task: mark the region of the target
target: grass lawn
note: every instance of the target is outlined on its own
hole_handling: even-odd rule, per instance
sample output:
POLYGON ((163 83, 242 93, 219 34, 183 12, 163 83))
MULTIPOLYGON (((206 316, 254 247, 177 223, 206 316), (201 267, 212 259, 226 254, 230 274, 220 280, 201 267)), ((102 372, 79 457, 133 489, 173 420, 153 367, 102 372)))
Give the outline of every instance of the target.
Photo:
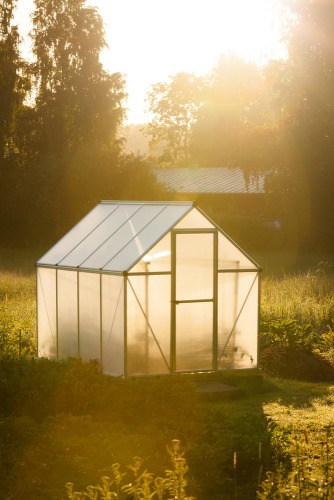
MULTIPOLYGON (((237 453, 237 474, 236 481, 238 498, 255 499, 260 465, 266 470, 273 470, 281 463, 287 467, 293 456, 293 434, 307 430, 310 446, 318 446, 320 426, 334 422, 334 385, 309 383, 255 376, 230 375, 222 377, 225 382, 238 385, 240 392, 208 394, 197 393, 190 377, 167 377, 144 379, 112 379, 98 374, 93 364, 83 366, 75 361, 65 363, 18 361, 1 362, 0 396, 3 406, 0 428, 1 457, 0 486, 4 498, 54 499, 65 498, 65 482, 74 482, 76 489, 81 490, 90 484, 96 484, 100 477, 110 474, 111 465, 117 462, 122 464, 124 471, 134 455, 144 458, 144 467, 160 476, 170 464, 166 448, 173 438, 181 439, 190 470, 188 491, 200 499, 235 499, 235 486, 233 456, 237 453), (262 458, 260 463, 258 451, 262 442, 262 458)), ((321 475, 321 465, 318 459, 313 467, 321 475)))
MULTIPOLYGON (((96 484, 101 476, 110 475, 112 463, 120 463, 124 472, 134 456, 142 456, 145 469, 161 476, 170 465, 167 447, 175 437, 181 440, 189 467, 187 492, 201 499, 255 499, 259 480, 265 479, 265 471, 280 471, 284 477, 296 462, 296 454, 302 454, 311 480, 325 477, 334 462, 331 431, 323 428, 334 424, 334 381, 316 383, 266 376, 258 372, 219 375, 225 383, 238 386, 240 391, 213 394, 197 393, 193 376, 154 377, 146 379, 117 379, 100 375, 94 363, 84 365, 75 360, 60 363, 30 359, 36 347, 32 339, 35 334, 35 279, 32 266, 26 264, 17 272, 13 272, 14 267, 0 272, 0 338, 2 354, 0 361, 0 497, 18 499, 66 499, 65 483, 71 481, 80 492, 90 484, 96 484), (18 359, 18 341, 21 336, 21 359, 18 359), (236 452, 236 470, 233 466, 236 452)), ((334 348, 332 335, 334 311, 334 275, 314 272, 298 276, 264 277, 262 310, 266 318, 274 316, 277 321, 289 317, 301 324, 309 324, 330 352, 334 348)))

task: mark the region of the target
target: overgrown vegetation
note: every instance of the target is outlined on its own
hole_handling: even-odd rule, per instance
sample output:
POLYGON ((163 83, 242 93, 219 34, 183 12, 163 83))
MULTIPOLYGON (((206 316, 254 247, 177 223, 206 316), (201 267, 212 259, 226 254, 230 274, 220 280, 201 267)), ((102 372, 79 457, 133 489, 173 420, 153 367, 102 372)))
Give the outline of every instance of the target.
POLYGON ((0 271, 0 351, 2 357, 11 357, 31 356, 36 355, 37 351, 36 340, 36 307, 35 284, 35 276, 25 276, 8 272, 0 271))
POLYGON ((171 498, 182 500, 194 500, 193 498, 186 495, 186 488, 188 483, 186 476, 188 469, 184 454, 181 450, 179 440, 173 439, 171 447, 167 447, 172 467, 166 470, 164 477, 155 477, 152 473, 142 469, 143 460, 139 457, 134 457, 132 464, 127 466, 128 472, 122 472, 120 464, 116 463, 111 466, 112 477, 106 476, 101 478, 100 484, 93 486, 88 486, 86 490, 82 492, 77 492, 73 491, 73 483, 66 483, 67 496, 71 500, 88 498, 93 500, 110 498, 127 499, 130 497, 136 500, 150 500, 153 498, 160 500, 171 498), (129 480, 129 471, 131 475, 129 480))
POLYGON ((124 76, 118 73, 111 74, 103 68, 99 58, 101 50, 106 46, 102 19, 96 7, 88 6, 84 0, 33 0, 31 39, 34 62, 25 61, 21 58, 19 29, 14 18, 17 0, 2 0, 0 4, 0 91, 1 99, 0 122, 0 227, 3 245, 19 248, 49 244, 58 239, 101 199, 159 199, 161 193, 143 157, 125 152, 120 130, 126 113, 125 106, 126 93, 124 76))
POLYGON ((334 423, 334 387, 330 382, 334 380, 331 364, 333 345, 333 274, 323 265, 308 272, 290 276, 264 277, 262 289, 262 348, 267 354, 268 373, 289 375, 289 380, 267 377, 219 374, 224 383, 238 386, 240 390, 222 395, 196 393, 196 379, 190 375, 142 379, 122 379, 103 376, 95 363, 84 364, 79 360, 57 362, 33 358, 35 351, 35 278, 26 267, 21 274, 1 270, 0 287, 0 333, 1 347, 0 374, 0 487, 4 497, 39 499, 59 499, 65 496, 65 483, 74 483, 72 492, 83 493, 89 484, 96 485, 99 477, 111 476, 111 464, 129 464, 134 456, 143 456, 142 470, 150 471, 155 478, 161 476, 168 462, 167 443, 177 438, 182 442, 189 467, 187 495, 203 499, 254 499, 258 490, 263 498, 278 498, 278 492, 286 499, 303 484, 302 495, 311 494, 316 486, 320 488, 324 498, 330 498, 331 483, 325 476, 326 465, 332 462, 332 431, 327 435, 324 427, 334 423), (320 358, 327 369, 319 376, 320 358), (320 379, 329 382, 315 383, 304 381, 320 379), (298 483, 302 466, 305 479, 298 483), (21 353, 18 342, 18 333, 21 329, 21 353), (305 372, 300 369, 305 362, 308 355, 305 372), (273 472, 266 480, 266 471, 273 472), (279 358, 277 365, 272 360, 279 358))
POLYGON ((258 500, 266 499, 297 498, 301 499, 312 498, 330 499, 333 497, 334 487, 333 475, 334 469, 334 451, 332 425, 327 427, 318 429, 316 440, 313 435, 314 442, 309 440, 309 434, 307 430, 300 430, 294 433, 293 438, 287 441, 291 449, 291 468, 287 469, 286 465, 281 463, 274 472, 268 471, 265 478, 260 485, 257 495, 258 500))
MULTIPOLYGON (((259 483, 256 496, 258 500, 270 499, 295 498, 303 499, 312 498, 331 499, 334 491, 334 482, 333 478, 334 466, 334 446, 333 425, 318 429, 316 440, 310 442, 308 430, 295 431, 293 437, 289 438, 285 429, 278 431, 285 435, 285 445, 290 446, 291 462, 287 468, 287 461, 279 463, 275 472, 267 471, 263 480, 262 449, 262 443, 259 444, 259 483)), ((87 499, 128 498, 129 493, 134 499, 144 500, 172 498, 180 500, 195 500, 194 497, 186 496, 188 466, 184 457, 180 450, 180 440, 173 440, 171 448, 167 448, 174 468, 166 470, 164 478, 156 477, 142 468, 142 459, 136 456, 127 468, 133 478, 129 484, 129 473, 121 471, 121 465, 116 463, 111 466, 111 477, 107 476, 102 477, 99 484, 87 487, 86 491, 78 492, 73 491, 73 483, 66 483, 67 496, 71 500, 89 498, 87 499)), ((235 497, 238 498, 237 489, 237 453, 235 452, 233 458, 235 497)), ((270 422, 272 427, 277 427, 274 422, 270 422)))
POLYGON ((263 280, 261 309, 260 340, 262 359, 262 365, 269 373, 302 378, 312 380, 333 380, 334 374, 331 363, 334 358, 334 275, 328 264, 320 263, 317 267, 306 272, 295 275, 279 277, 267 277, 263 280))

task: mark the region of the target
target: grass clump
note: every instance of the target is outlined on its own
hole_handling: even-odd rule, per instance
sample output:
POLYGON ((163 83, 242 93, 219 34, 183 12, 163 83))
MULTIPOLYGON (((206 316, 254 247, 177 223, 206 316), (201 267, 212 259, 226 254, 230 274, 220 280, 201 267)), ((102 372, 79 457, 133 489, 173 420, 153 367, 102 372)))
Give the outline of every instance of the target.
POLYGON ((321 266, 307 272, 296 275, 292 275, 280 277, 265 277, 262 282, 262 288, 261 313, 265 320, 271 318, 276 321, 285 320, 294 320, 298 325, 309 326, 312 330, 313 334, 320 337, 330 329, 334 330, 334 273, 321 266))
POLYGON ((261 308, 260 333, 261 364, 265 371, 273 375, 292 377, 311 380, 332 380, 334 376, 334 370, 333 366, 334 354, 334 274, 328 271, 323 265, 311 271, 298 275, 278 277, 267 277, 263 280, 261 308))
POLYGON ((2 357, 17 357, 33 356, 37 354, 36 333, 36 284, 34 275, 24 275, 0 270, 0 352, 2 357))

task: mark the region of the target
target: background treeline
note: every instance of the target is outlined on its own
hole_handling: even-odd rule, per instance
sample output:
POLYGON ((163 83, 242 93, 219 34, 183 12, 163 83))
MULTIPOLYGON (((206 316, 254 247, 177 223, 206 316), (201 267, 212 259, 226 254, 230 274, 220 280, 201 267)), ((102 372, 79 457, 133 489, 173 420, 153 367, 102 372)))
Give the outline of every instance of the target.
POLYGON ((29 64, 20 57, 18 28, 12 23, 16 0, 1 0, 0 5, 0 230, 1 246, 25 245, 42 246, 60 236, 102 198, 150 198, 158 195, 146 164, 140 157, 125 153, 123 143, 119 136, 119 128, 125 116, 124 101, 126 97, 124 78, 119 74, 110 74, 104 70, 99 60, 100 52, 105 45, 102 19, 95 8, 86 6, 84 0, 35 0, 32 36, 34 61, 29 64))
POLYGON ((95 7, 87 7, 84 0, 35 0, 32 33, 34 62, 24 61, 20 55, 18 30, 13 21, 16 0, 0 0, 0 246, 44 246, 55 240, 102 198, 153 199, 171 197, 155 184, 148 165, 188 165, 241 167, 246 177, 265 174, 267 193, 273 193, 270 203, 276 203, 290 235, 298 234, 299 248, 309 251, 314 249, 331 250, 334 240, 333 194, 334 188, 334 40, 332 32, 334 21, 334 3, 330 0, 281 0, 287 27, 285 37, 289 52, 287 60, 271 61, 262 68, 233 56, 222 56, 210 74, 203 77, 182 73, 171 77, 169 81, 153 85, 147 99, 153 118, 146 128, 153 149, 147 161, 137 155, 128 153, 122 135, 126 99, 125 82, 121 74, 109 74, 100 64, 99 55, 105 45, 103 23, 95 7))
POLYGON ((286 20, 285 40, 288 50, 288 59, 270 62, 263 68, 232 55, 222 56, 211 74, 201 78, 188 74, 178 74, 170 78, 169 82, 155 84, 148 95, 148 102, 154 119, 145 129, 151 140, 151 153, 155 162, 159 161, 160 165, 181 166, 241 167, 246 177, 253 175, 265 175, 266 191, 273 194, 270 203, 277 204, 277 216, 284 218, 290 236, 297 233, 301 248, 309 251, 319 247, 329 249, 333 247, 334 237, 334 216, 333 203, 334 181, 334 38, 332 28, 334 24, 334 3, 330 0, 290 0, 281 2, 282 15, 286 20))

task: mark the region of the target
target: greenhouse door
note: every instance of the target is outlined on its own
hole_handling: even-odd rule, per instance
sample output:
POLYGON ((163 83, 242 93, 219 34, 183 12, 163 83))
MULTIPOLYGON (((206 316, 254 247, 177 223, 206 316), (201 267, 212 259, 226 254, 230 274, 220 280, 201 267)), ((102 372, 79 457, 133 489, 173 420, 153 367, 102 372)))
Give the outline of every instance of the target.
POLYGON ((216 369, 217 351, 217 337, 216 333, 217 315, 217 231, 209 229, 195 230, 176 230, 172 232, 172 282, 171 305, 171 361, 172 371, 192 371, 216 369))

